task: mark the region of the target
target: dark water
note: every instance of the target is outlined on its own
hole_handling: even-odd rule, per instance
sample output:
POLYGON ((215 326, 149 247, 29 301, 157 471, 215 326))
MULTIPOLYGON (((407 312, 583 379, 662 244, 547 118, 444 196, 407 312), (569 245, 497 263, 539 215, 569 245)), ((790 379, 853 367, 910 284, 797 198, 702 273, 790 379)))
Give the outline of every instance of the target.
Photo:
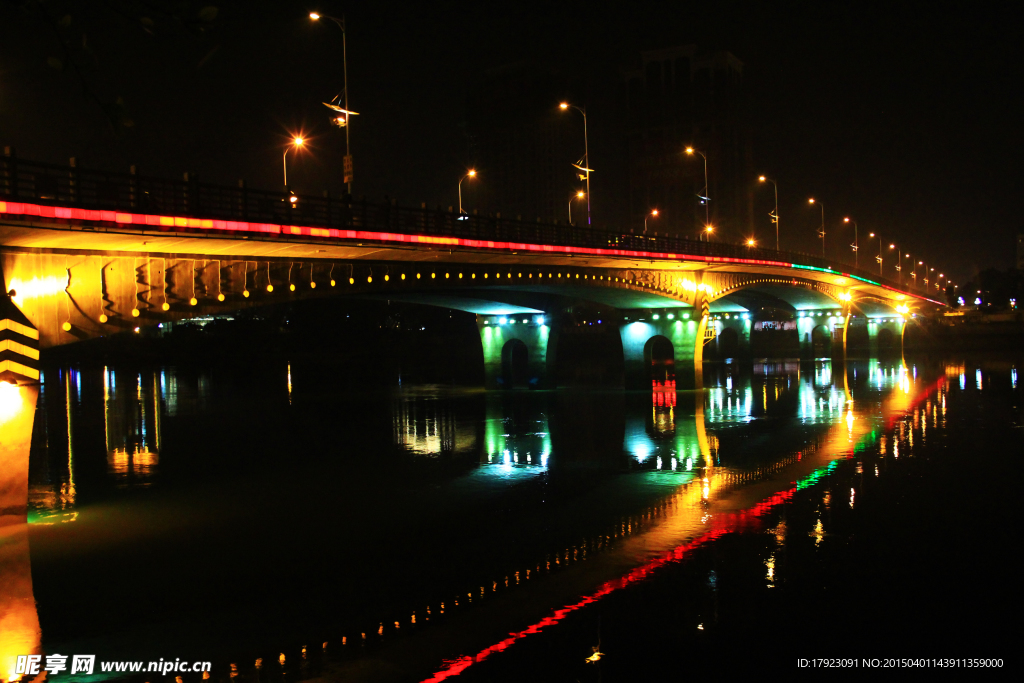
POLYGON ((645 392, 600 391, 496 392, 425 384, 354 389, 343 368, 271 358, 241 369, 236 365, 56 367, 46 369, 31 457, 31 566, 44 652, 90 653, 107 660, 210 659, 214 680, 421 680, 461 671, 456 680, 645 680, 661 673, 796 672, 799 657, 1002 657, 1010 664, 1011 611, 1017 602, 1014 504, 1020 475, 1022 408, 1016 359, 963 358, 706 366, 705 393, 676 392, 670 383, 645 392), (601 661, 586 662, 597 646, 601 661))

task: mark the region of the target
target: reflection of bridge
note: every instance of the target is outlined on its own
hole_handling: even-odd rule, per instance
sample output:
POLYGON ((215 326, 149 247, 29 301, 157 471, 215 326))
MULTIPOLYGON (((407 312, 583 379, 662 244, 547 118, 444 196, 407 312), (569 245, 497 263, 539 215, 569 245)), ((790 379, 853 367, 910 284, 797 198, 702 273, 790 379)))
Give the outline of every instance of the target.
POLYGON ((671 343, 676 367, 699 376, 705 343, 727 344, 729 354, 748 354, 753 313, 758 306, 791 313, 788 332, 798 339, 803 358, 827 353, 833 341, 838 354, 858 328, 873 346, 880 332, 899 341, 907 315, 937 302, 861 271, 853 272, 813 257, 667 237, 651 237, 479 216, 460 221, 451 211, 399 207, 204 185, 193 180, 164 181, 16 161, 8 155, 0 166, 0 263, 10 300, 5 311, 3 369, 32 378, 37 349, 154 324, 288 300, 341 294, 443 306, 477 314, 489 385, 513 382, 517 375, 533 386, 551 384, 551 367, 560 331, 560 312, 580 303, 598 312, 601 323, 619 329, 629 386, 642 386, 656 336, 671 343))

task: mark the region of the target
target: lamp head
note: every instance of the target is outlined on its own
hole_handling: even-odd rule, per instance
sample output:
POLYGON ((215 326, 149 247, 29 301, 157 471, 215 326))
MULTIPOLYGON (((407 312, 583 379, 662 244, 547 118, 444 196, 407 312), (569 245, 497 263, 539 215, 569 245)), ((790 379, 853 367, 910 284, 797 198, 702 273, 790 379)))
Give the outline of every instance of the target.
POLYGON ((895 247, 895 245, 894 244, 890 244, 890 249, 894 249, 895 247))
POLYGON ((713 226, 709 225, 708 224, 705 228, 706 232, 710 233, 714 230, 713 226))
POLYGON ((759 176, 759 182, 764 182, 766 181, 766 177, 764 175, 760 175, 762 176, 759 176))
POLYGON ((654 209, 651 211, 651 215, 656 217, 657 215, 658 217, 659 213, 658 209, 654 209))
POLYGON ((578 191, 576 194, 576 197, 579 198, 583 198, 585 195, 586 194, 582 191, 578 191))
POLYGON ((559 104, 559 108, 563 110, 567 110, 569 106, 568 102, 563 102, 559 104))
POLYGON ((685 149, 685 153, 691 155, 694 153, 694 149, 692 147, 688 147, 685 149))
POLYGON ((468 177, 473 178, 477 175, 477 172, 475 170, 471 170, 467 173, 468 177))
POLYGON ((300 147, 304 145, 305 140, 301 137, 297 136, 293 138, 293 144, 298 147, 300 147))
POLYGON ((815 203, 815 199, 814 198, 810 198, 809 200, 809 204, 813 204, 815 203))
POLYGON ((315 12, 311 12, 309 15, 310 19, 314 20, 315 21, 320 19, 320 15, 319 14, 315 12))
POLYGON ((745 241, 748 247, 752 247, 755 245, 755 241, 753 238, 749 238, 745 241))
POLYGON ((849 223, 850 221, 851 220, 847 217, 848 218, 844 218, 844 223, 849 223))
POLYGON ((873 232, 868 235, 871 237, 875 237, 875 232, 874 234, 873 232))

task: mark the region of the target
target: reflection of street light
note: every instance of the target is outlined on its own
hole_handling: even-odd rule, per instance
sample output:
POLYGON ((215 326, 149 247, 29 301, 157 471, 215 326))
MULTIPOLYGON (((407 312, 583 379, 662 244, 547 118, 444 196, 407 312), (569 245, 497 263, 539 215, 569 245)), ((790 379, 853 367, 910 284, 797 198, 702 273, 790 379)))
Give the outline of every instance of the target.
MULTIPOLYGON (((825 236, 824 223, 823 202, 817 202, 821 209, 821 228, 819 234, 822 240, 822 248, 823 260, 825 257, 825 236)), ((809 198, 809 204, 815 204, 816 200, 813 198, 809 198)))
POLYGON ((657 209, 653 209, 649 214, 645 214, 644 230, 644 234, 648 233, 647 232, 647 221, 648 217, 656 217, 659 215, 659 211, 657 209))
POLYGON ((585 153, 583 158, 582 169, 579 164, 574 166, 585 173, 587 204, 588 225, 591 225, 590 205, 590 199, 589 176, 591 169, 589 158, 587 131, 587 120, 585 106, 581 108, 563 101, 558 107, 563 111, 568 110, 570 107, 580 112, 583 115, 584 129, 585 153))
POLYGON ((774 185, 775 203, 775 209, 774 214, 771 215, 773 224, 775 222, 777 240, 776 247, 777 252, 780 248, 779 243, 779 216, 778 209, 777 186, 775 181, 763 175, 759 177, 759 182, 770 182, 774 185))
POLYGON ((703 193, 700 197, 705 206, 706 220, 705 225, 710 227, 709 210, 709 194, 707 170, 707 158, 703 153, 691 147, 687 147, 684 152, 689 155, 698 154, 704 159, 704 171, 705 185, 703 189, 703 193))
POLYGON ((478 173, 474 170, 470 170, 468 173, 461 177, 458 184, 458 190, 459 212, 458 220, 465 220, 466 218, 465 212, 464 212, 462 207, 461 192, 461 183, 464 179, 469 178, 475 178, 478 173))
POLYGON ((578 191, 574 196, 570 197, 568 204, 569 216, 569 224, 572 225, 571 210, 571 206, 574 199, 582 198, 586 194, 582 191, 578 191))
MULTIPOLYGON (((291 147, 286 147, 283 157, 284 181, 285 188, 288 186, 287 177, 287 164, 286 162, 287 154, 291 147)), ((292 141, 292 145, 297 149, 303 147, 305 140, 299 136, 295 136, 292 141)))
POLYGON ((859 264, 858 253, 859 248, 858 231, 858 226, 856 220, 852 220, 848 217, 843 219, 845 223, 853 222, 855 229, 855 242, 851 246, 852 249, 855 255, 855 268, 859 267, 858 262, 859 264))
MULTIPOLYGON (((347 181, 347 194, 352 195, 352 190, 351 153, 350 149, 349 130, 350 115, 348 97, 347 76, 347 31, 344 17, 340 19, 326 15, 322 15, 316 12, 311 12, 309 16, 311 20, 316 21, 322 18, 333 21, 342 30, 343 46, 343 71, 345 140, 346 144, 345 151, 345 157, 348 167, 346 175, 347 181)), ((339 124, 341 123, 339 116, 339 124)))

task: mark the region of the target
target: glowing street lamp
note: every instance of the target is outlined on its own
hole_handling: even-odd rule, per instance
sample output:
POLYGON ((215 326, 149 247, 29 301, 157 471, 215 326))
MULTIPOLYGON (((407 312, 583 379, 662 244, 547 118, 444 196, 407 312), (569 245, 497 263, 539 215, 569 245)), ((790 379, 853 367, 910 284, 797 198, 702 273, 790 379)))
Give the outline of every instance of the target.
MULTIPOLYGON (((880 272, 880 276, 884 276, 883 273, 883 266, 882 247, 883 243, 881 239, 880 235, 878 235, 879 245, 879 253, 876 259, 879 265, 880 272)), ((873 232, 869 234, 869 237, 876 237, 876 233, 873 232)))
POLYGON ((344 104, 343 108, 327 103, 323 103, 328 107, 343 114, 343 117, 336 117, 336 121, 345 128, 345 152, 344 173, 347 189, 347 194, 351 196, 352 192, 352 161, 350 147, 350 134, 349 130, 350 116, 357 113, 349 110, 347 79, 347 31, 344 17, 337 18, 315 12, 310 12, 309 17, 312 21, 318 21, 322 18, 333 22, 342 30, 344 104))
POLYGON ((705 224, 706 228, 710 228, 709 209, 709 194, 707 168, 707 158, 703 153, 691 147, 687 147, 685 151, 686 154, 691 155, 698 154, 704 159, 704 172, 705 184, 703 190, 702 189, 703 194, 699 196, 705 206, 706 219, 705 224))
POLYGON ((746 241, 746 245, 748 248, 752 248, 756 246, 756 242, 754 238, 748 238, 746 241))
MULTIPOLYGON (((818 201, 817 203, 821 209, 821 227, 819 233, 822 240, 822 248, 823 260, 825 257, 825 240, 824 217, 823 202, 818 201)), ((816 200, 813 198, 809 198, 809 204, 815 204, 816 200)))
POLYGON ((579 191, 570 198, 568 203, 569 217, 569 224, 572 225, 571 209, 572 203, 575 199, 580 199, 586 195, 583 191, 579 191))
POLYGON ((559 108, 564 111, 570 108, 575 109, 581 113, 583 117, 584 127, 584 132, 585 152, 580 164, 574 164, 574 167, 583 172, 583 178, 586 182, 586 189, 588 225, 591 224, 590 195, 589 176, 592 171, 589 160, 587 129, 587 120, 585 106, 581 108, 566 102, 559 103, 559 108))
POLYGON ((896 245, 897 244, 892 243, 889 247, 890 250, 895 250, 897 258, 897 263, 896 268, 898 275, 898 284, 902 284, 901 276, 902 254, 896 245))
POLYGON ((715 228, 711 225, 706 225, 703 232, 701 233, 700 237, 707 236, 707 241, 710 242, 711 236, 715 228))
POLYGON ((772 221, 775 225, 776 229, 776 250, 780 250, 779 241, 779 223, 778 200, 777 185, 775 181, 763 175, 759 177, 759 182, 771 182, 774 187, 775 201, 775 210, 773 214, 771 214, 772 221))
POLYGON ((292 146, 286 147, 283 156, 284 185, 287 189, 288 184, 287 177, 287 155, 289 151, 293 147, 297 150, 303 146, 305 141, 301 136, 295 136, 292 140, 292 146))
POLYGON ((855 239, 854 244, 850 245, 855 255, 855 268, 859 267, 858 262, 859 264, 858 253, 859 249, 858 230, 858 226, 856 220, 853 220, 848 217, 844 219, 844 223, 848 223, 853 222, 855 229, 855 239))
POLYGON ((659 213, 658 209, 653 209, 650 213, 645 215, 644 230, 644 234, 648 233, 647 232, 647 223, 648 217, 658 217, 659 213))
POLYGON ((459 211, 458 220, 465 220, 468 216, 463 210, 462 206, 461 191, 461 182, 467 178, 475 178, 478 173, 474 170, 469 170, 465 175, 460 178, 458 185, 458 193, 459 211))

